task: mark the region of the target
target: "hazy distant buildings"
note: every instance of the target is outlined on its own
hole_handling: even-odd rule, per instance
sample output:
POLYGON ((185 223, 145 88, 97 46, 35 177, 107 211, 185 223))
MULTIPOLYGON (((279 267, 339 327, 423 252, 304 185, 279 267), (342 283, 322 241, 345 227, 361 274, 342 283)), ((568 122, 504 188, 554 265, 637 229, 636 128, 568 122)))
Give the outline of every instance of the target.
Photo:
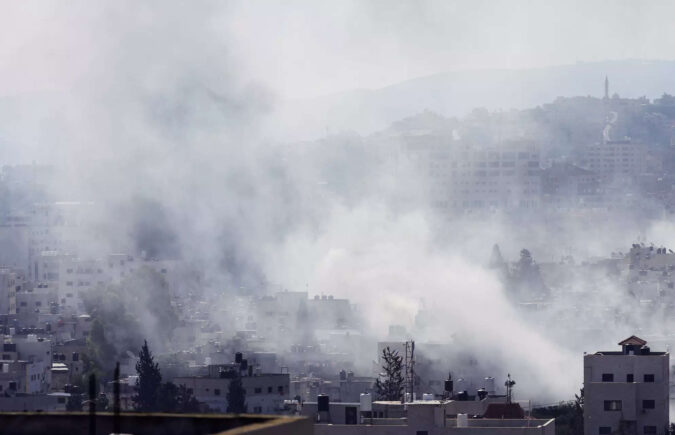
POLYGON ((546 206, 558 209, 593 208, 601 206, 603 198, 598 177, 595 173, 587 169, 579 167, 567 162, 556 162, 542 171, 542 198, 543 202, 546 206))
POLYGON ((421 136, 405 136, 403 154, 427 181, 431 205, 438 210, 455 213, 460 212, 505 210, 530 210, 539 208, 541 184, 540 157, 539 149, 534 143, 527 141, 511 141, 503 143, 497 147, 467 147, 454 142, 452 137, 423 135, 421 136))
POLYGON ((584 433, 588 435, 607 435, 615 433, 650 434, 668 435, 669 413, 669 354, 665 352, 654 352, 647 346, 647 342, 633 335, 619 343, 621 351, 602 351, 584 356, 584 433))
POLYGON ((634 142, 629 139, 623 140, 605 141, 591 145, 584 149, 580 162, 581 166, 597 174, 601 181, 605 183, 618 182, 634 182, 639 176, 645 172, 647 165, 647 145, 634 142))
POLYGON ((662 247, 646 246, 642 244, 633 244, 629 252, 624 259, 624 273, 630 293, 638 299, 644 302, 649 301, 655 303, 670 301, 675 299, 675 255, 672 250, 662 247))
POLYGON ((16 314, 17 310, 17 293, 21 291, 25 283, 25 277, 21 271, 9 268, 0 268, 0 314, 16 314))

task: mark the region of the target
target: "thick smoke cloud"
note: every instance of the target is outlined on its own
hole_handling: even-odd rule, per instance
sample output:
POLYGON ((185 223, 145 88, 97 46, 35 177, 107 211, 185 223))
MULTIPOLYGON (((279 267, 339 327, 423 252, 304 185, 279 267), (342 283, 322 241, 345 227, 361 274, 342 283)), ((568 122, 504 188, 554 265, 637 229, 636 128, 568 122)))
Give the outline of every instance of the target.
MULTIPOLYGON (((51 199, 95 202, 83 240, 83 252, 144 252, 151 257, 180 258, 203 269, 210 294, 260 294, 279 287, 347 297, 361 307, 368 335, 383 339, 389 325, 402 323, 412 330, 418 310, 424 308, 433 321, 417 340, 456 344, 455 352, 468 352, 517 377, 525 395, 556 400, 569 398, 581 384, 581 352, 606 344, 601 339, 567 344, 554 323, 534 325, 510 305, 499 277, 485 266, 493 243, 500 242, 507 256, 514 259, 525 246, 540 260, 555 261, 571 252, 578 258, 605 254, 630 245, 644 224, 629 217, 603 222, 602 232, 590 223, 562 217, 551 221, 526 221, 498 215, 481 220, 463 219, 448 223, 425 209, 425 186, 408 167, 390 164, 391 150, 372 149, 359 135, 332 135, 313 143, 281 144, 269 135, 268 123, 274 123, 279 100, 278 93, 247 76, 256 61, 243 62, 241 58, 263 56, 264 51, 242 52, 242 17, 278 10, 210 1, 188 8, 181 2, 141 3, 71 4, 53 3, 49 7, 11 8, 3 21, 19 42, 2 44, 5 75, 0 102, 0 145, 8 163, 35 161, 55 164, 59 172, 50 188, 51 199), (9 25, 12 20, 31 26, 9 25)), ((646 234, 666 245, 675 235, 669 223, 655 223, 646 234)), ((623 304, 609 284, 600 288, 598 301, 615 300, 614 307, 623 304)), ((270 65, 253 76, 278 74, 270 65)), ((355 62, 367 62, 364 52, 355 62)), ((390 26, 377 29, 390 35, 390 26)), ((616 340, 614 333, 601 337, 616 340)), ((498 377, 506 373, 484 373, 498 377)))

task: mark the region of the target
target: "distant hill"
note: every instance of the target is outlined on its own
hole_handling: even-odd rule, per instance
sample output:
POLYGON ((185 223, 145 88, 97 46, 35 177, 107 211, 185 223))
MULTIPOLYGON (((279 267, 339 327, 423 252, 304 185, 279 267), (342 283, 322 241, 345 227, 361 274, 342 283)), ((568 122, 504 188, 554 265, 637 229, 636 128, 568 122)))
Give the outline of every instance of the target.
POLYGON ((603 96, 605 75, 609 77, 610 93, 632 98, 643 96, 652 99, 660 96, 665 92, 675 94, 675 61, 656 61, 624 60, 598 62, 520 70, 486 70, 449 72, 410 80, 378 89, 352 91, 310 99, 284 101, 280 104, 274 122, 281 134, 289 138, 300 139, 310 139, 328 132, 351 131, 366 134, 385 128, 394 121, 418 113, 427 109, 446 116, 464 116, 477 106, 493 110, 523 109, 550 102, 559 96, 603 96))

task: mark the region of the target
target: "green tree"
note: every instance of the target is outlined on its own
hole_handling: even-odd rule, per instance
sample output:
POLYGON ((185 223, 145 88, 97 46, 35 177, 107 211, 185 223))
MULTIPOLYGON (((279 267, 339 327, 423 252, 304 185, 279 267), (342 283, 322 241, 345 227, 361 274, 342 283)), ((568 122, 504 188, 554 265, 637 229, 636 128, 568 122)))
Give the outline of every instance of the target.
POLYGON ((106 411, 108 410, 109 402, 109 401, 106 394, 102 392, 98 395, 98 396, 96 400, 96 410, 101 412, 106 411))
POLYGON ((553 406, 534 408, 532 411, 532 417, 546 419, 555 418, 556 426, 556 435, 583 435, 583 411, 584 391, 582 387, 578 395, 575 394, 575 400, 562 402, 553 406))
POLYGON ((83 411, 82 398, 82 394, 78 392, 76 393, 71 392, 66 403, 66 411, 71 412, 83 411))
POLYGON ((139 356, 139 360, 136 364, 136 369, 138 376, 136 383, 136 394, 133 398, 134 408, 139 411, 148 412, 156 412, 158 407, 161 382, 162 378, 158 364, 154 362, 154 358, 145 340, 139 356))
POLYGON ((84 386, 87 380, 91 374, 95 374, 98 379, 104 379, 103 375, 109 372, 113 369, 111 362, 116 360, 117 352, 114 346, 107 340, 103 324, 98 318, 94 318, 87 344, 86 351, 82 354, 83 366, 83 379, 80 386, 84 386))
POLYGON ((386 347, 383 351, 382 356, 384 373, 379 376, 385 380, 376 379, 375 388, 379 399, 393 401, 401 400, 403 393, 404 386, 403 367, 402 357, 397 353, 399 352, 386 347))
POLYGON ((226 396, 228 404, 227 408, 227 412, 232 413, 243 413, 247 412, 246 396, 246 392, 243 387, 242 378, 237 370, 228 387, 228 391, 226 396))

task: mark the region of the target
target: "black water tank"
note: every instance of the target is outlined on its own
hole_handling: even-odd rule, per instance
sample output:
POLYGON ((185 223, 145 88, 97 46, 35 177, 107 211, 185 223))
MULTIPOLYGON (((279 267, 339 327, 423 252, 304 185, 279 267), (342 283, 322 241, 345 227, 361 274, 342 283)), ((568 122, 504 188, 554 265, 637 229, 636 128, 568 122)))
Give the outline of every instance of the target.
POLYGON ((248 363, 247 359, 242 359, 240 362, 240 369, 246 371, 248 367, 248 363))
POLYGON ((235 355, 235 363, 241 363, 242 361, 243 356, 241 352, 236 352, 235 355))
POLYGON ((642 346, 640 350, 640 353, 643 355, 649 355, 650 353, 650 348, 647 346, 642 346))
POLYGON ((327 395, 322 394, 317 396, 318 412, 329 412, 329 396, 327 395))
POLYGON ((339 379, 342 380, 346 380, 347 376, 346 372, 345 370, 341 370, 339 373, 339 379))
POLYGON ((488 395, 487 391, 483 388, 477 390, 477 395, 479 399, 480 400, 481 400, 485 399, 488 395))
POLYGON ((453 381, 451 380, 447 380, 446 379, 444 388, 446 392, 452 392, 453 390, 453 381))

